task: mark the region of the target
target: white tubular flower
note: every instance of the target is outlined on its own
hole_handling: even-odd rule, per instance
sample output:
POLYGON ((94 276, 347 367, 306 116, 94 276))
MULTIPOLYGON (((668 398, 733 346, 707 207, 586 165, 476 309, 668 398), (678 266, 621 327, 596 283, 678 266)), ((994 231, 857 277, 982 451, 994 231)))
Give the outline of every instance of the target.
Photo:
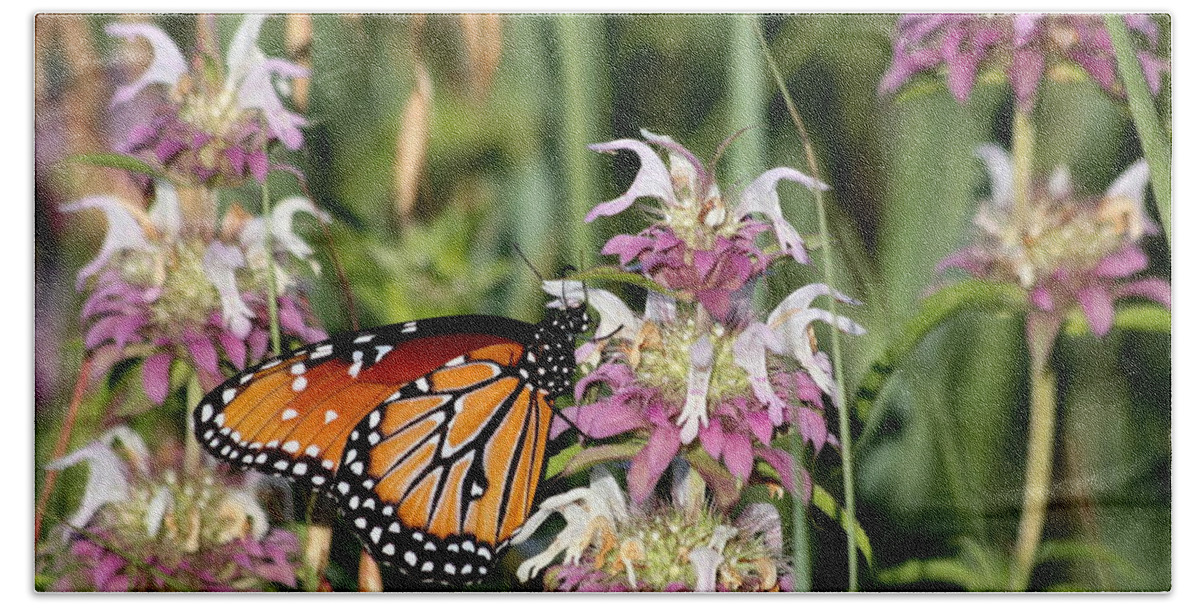
POLYGON ((666 166, 656 152, 646 143, 631 139, 622 139, 615 141, 590 145, 589 148, 598 152, 609 152, 614 153, 619 150, 628 150, 634 152, 639 158, 641 166, 630 187, 624 194, 617 198, 598 205, 591 210, 585 218, 585 222, 592 222, 596 217, 616 215, 629 207, 640 197, 656 198, 670 205, 678 205, 672 185, 671 176, 666 166))
POLYGON ((797 262, 808 263, 809 259, 804 243, 798 232, 786 219, 783 215, 777 190, 778 182, 783 179, 800 183, 812 190, 828 190, 829 186, 809 176, 789 167, 777 167, 761 174, 743 190, 736 212, 742 216, 760 212, 769 219, 775 232, 778 243, 784 252, 792 256, 797 262))
POLYGON ((153 251, 154 247, 149 240, 138 217, 134 215, 134 208, 125 204, 118 198, 111 196, 92 196, 61 206, 63 212, 73 212, 90 208, 99 209, 104 212, 108 223, 108 228, 99 254, 78 272, 76 288, 81 288, 88 277, 92 276, 104 266, 112 256, 122 251, 129 250, 153 251))
POLYGON ((833 377, 819 362, 811 347, 807 332, 808 326, 815 321, 821 321, 835 326, 838 330, 853 335, 863 335, 867 330, 849 318, 835 314, 823 309, 811 308, 812 300, 821 295, 830 295, 839 302, 856 305, 860 302, 823 284, 810 284, 795 291, 783 300, 769 316, 767 324, 782 338, 789 352, 806 370, 818 386, 829 395, 835 395, 836 389, 833 377))
POLYGON ((691 550, 688 554, 688 558, 694 569, 696 576, 696 585, 693 591, 710 593, 716 591, 717 571, 723 560, 722 555, 717 551, 708 547, 699 547, 691 550))
POLYGON ((235 271, 246 264, 240 249, 214 240, 206 249, 202 261, 205 275, 218 292, 221 301, 223 323, 237 337, 243 340, 251 330, 251 320, 255 316, 243 300, 237 285, 235 271))
POLYGON ((546 499, 524 525, 521 532, 513 538, 512 545, 523 543, 529 539, 552 514, 560 513, 566 521, 566 526, 555 538, 545 551, 528 559, 519 566, 517 572, 520 581, 527 581, 553 562, 558 555, 565 552, 564 563, 578 564, 583 552, 596 540, 614 536, 616 526, 628 520, 629 514, 624 495, 612 474, 605 467, 599 466, 592 469, 590 486, 576 489, 546 499))
POLYGON ((759 322, 751 322, 735 339, 733 346, 733 355, 735 363, 745 370, 751 387, 757 399, 768 406, 768 414, 772 425, 779 426, 783 421, 783 410, 785 405, 770 385, 766 360, 767 350, 779 355, 786 353, 784 340, 767 325, 759 322))
POLYGON ((164 180, 156 180, 156 190, 155 201, 149 208, 148 216, 163 238, 169 242, 173 242, 178 239, 182 223, 182 214, 178 194, 175 187, 169 182, 164 180))
POLYGON ((686 400, 676 424, 680 427, 680 439, 683 444, 688 444, 696 438, 701 426, 705 427, 709 424, 707 407, 709 384, 712 376, 713 344, 707 335, 703 335, 691 346, 686 400))
POLYGON ((108 504, 120 502, 129 498, 129 484, 130 470, 127 462, 131 461, 139 471, 145 475, 149 453, 142 439, 128 427, 120 426, 107 431, 99 438, 76 451, 46 465, 47 469, 62 470, 79 463, 87 462, 90 470, 79 508, 67 521, 74 528, 83 528, 101 508, 108 504), (128 460, 112 448, 113 439, 119 439, 132 458, 128 460))
POLYGON ((992 207, 1005 212, 1011 208, 1014 200, 1013 183, 1013 170, 1011 158, 1007 151, 994 144, 986 144, 976 148, 975 154, 984 162, 990 177, 992 191, 990 201, 992 207))
POLYGON ((169 508, 173 506, 174 502, 170 488, 166 486, 161 486, 155 493, 150 502, 146 511, 145 518, 146 531, 149 538, 153 538, 157 536, 163 522, 163 519, 169 508))
POLYGON ((284 251, 302 261, 307 261, 315 252, 293 229, 295 213, 302 211, 315 217, 320 221, 328 223, 332 220, 325 212, 319 209, 308 199, 301 197, 290 197, 277 202, 273 207, 269 217, 255 217, 248 219, 238 238, 251 258, 258 258, 267 256, 266 245, 267 230, 269 230, 272 241, 273 249, 284 251))
POLYGON ((146 70, 135 82, 118 88, 109 105, 114 106, 128 102, 144 89, 153 84, 162 84, 172 87, 177 84, 181 76, 187 72, 187 63, 179 48, 164 31, 153 25, 142 23, 110 23, 104 28, 107 34, 128 40, 143 38, 150 44, 153 57, 150 65, 146 70))

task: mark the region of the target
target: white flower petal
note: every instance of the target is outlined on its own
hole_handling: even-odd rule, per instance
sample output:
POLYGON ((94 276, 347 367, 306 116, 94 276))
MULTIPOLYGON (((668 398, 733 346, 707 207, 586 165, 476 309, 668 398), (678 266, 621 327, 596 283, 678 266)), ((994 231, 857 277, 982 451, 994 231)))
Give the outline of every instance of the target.
MULTIPOLYGON (((708 181, 709 194, 713 196, 719 195, 719 191, 701 161, 689 150, 669 136, 656 134, 641 128, 640 133, 647 142, 657 145, 666 149, 668 153, 669 172, 673 178, 673 184, 683 183, 692 189, 692 197, 697 200, 702 200, 705 193, 700 191, 708 181)), ((682 203, 687 201, 678 201, 682 203)))
POLYGON ((842 293, 831 289, 828 285, 821 283, 813 283, 800 288, 794 291, 781 301, 768 317, 767 323, 773 327, 777 325, 781 317, 794 311, 802 311, 810 308, 813 301, 821 295, 832 295, 837 301, 853 305, 861 305, 861 302, 842 293))
POLYGON ((766 324, 753 322, 744 329, 735 339, 732 349, 735 363, 745 371, 757 399, 768 407, 768 412, 771 423, 777 426, 783 423, 783 410, 785 405, 770 385, 766 361, 767 349, 781 355, 784 351, 785 346, 782 339, 766 324))
POLYGON ((560 553, 564 554, 563 562, 577 564, 599 529, 598 520, 606 520, 610 522, 623 522, 629 517, 624 495, 612 474, 604 466, 597 466, 591 470, 591 484, 587 487, 573 489, 545 500, 523 526, 521 531, 511 542, 515 545, 529 540, 549 515, 560 513, 566 521, 566 525, 545 550, 522 563, 517 570, 518 578, 524 583, 553 562, 560 553))
POLYGON ((674 322, 676 315, 676 300, 669 295, 652 290, 648 290, 646 295, 645 312, 645 319, 651 321, 659 323, 669 323, 674 322))
POLYGON ((683 444, 691 443, 697 436, 700 426, 708 427, 709 421, 707 415, 707 401, 709 386, 712 374, 713 347, 708 335, 703 335, 691 346, 688 376, 688 387, 686 400, 676 423, 681 427, 680 438, 683 444))
POLYGON ((1048 183, 1048 192, 1053 199, 1059 200, 1064 199, 1070 196, 1072 190, 1070 173, 1068 168, 1062 164, 1055 167, 1048 183))
POLYGON ((1157 225, 1151 217, 1146 208, 1145 193, 1150 177, 1148 162, 1144 159, 1139 159, 1114 180, 1106 192, 1106 198, 1125 198, 1132 201, 1140 216, 1138 220, 1140 225, 1131 227, 1129 234, 1130 238, 1135 241, 1148 233, 1156 233, 1157 225))
POLYGON ((1014 200, 1013 185, 1013 170, 1011 157, 1007 151, 995 144, 987 144, 977 147, 975 153, 985 164, 990 175, 992 195, 989 203, 997 209, 1006 210, 1011 208, 1014 200))
POLYGON ((145 39, 151 46, 153 59, 146 71, 134 82, 117 89, 111 101, 112 107, 131 100, 146 87, 156 83, 174 86, 182 75, 187 72, 187 62, 178 47, 164 31, 157 27, 146 23, 109 23, 104 30, 111 36, 123 38, 129 40, 140 37, 145 39))
POLYGON ((675 197, 669 172, 662 160, 653 149, 643 142, 631 139, 623 139, 594 145, 588 147, 596 152, 615 152, 619 150, 630 150, 638 155, 641 165, 629 189, 618 198, 599 204, 590 211, 585 218, 586 223, 592 221, 599 216, 611 216, 627 209, 637 198, 644 197, 657 198, 672 206, 679 205, 675 197))
POLYGON ((728 541, 737 536, 739 529, 733 526, 721 524, 714 529, 713 535, 706 546, 722 554, 728 541))
POLYGON ((148 211, 149 218, 169 243, 177 240, 181 228, 182 220, 178 194, 175 188, 170 182, 163 180, 157 180, 155 201, 148 211))
POLYGON ((102 268, 112 255, 124 250, 154 251, 147 237, 140 222, 133 214, 132 209, 113 196, 92 196, 61 206, 63 212, 75 212, 82 209, 93 208, 102 210, 106 216, 108 227, 103 244, 98 255, 77 274, 77 288, 81 287, 86 279, 102 268))
POLYGON ((163 518, 169 506, 173 505, 174 501, 169 487, 161 485, 152 498, 147 508, 145 516, 145 522, 147 534, 150 539, 156 537, 163 522, 163 518))
POLYGON ((801 263, 808 263, 809 258, 802 239, 796 230, 783 215, 777 190, 778 182, 783 179, 798 182, 813 190, 828 190, 829 186, 809 176, 789 167, 778 167, 762 173, 742 191, 737 210, 738 216, 744 216, 754 213, 761 213, 770 220, 782 250, 801 263))
POLYGON ((689 551, 688 558, 694 569, 697 581, 694 591, 699 592, 716 592, 716 585, 717 571, 723 559, 720 553, 711 548, 705 547, 699 547, 689 551))
POLYGON ((327 223, 331 221, 329 215, 317 208, 313 202, 303 197, 289 197, 276 203, 271 212, 272 235, 275 242, 297 258, 303 261, 313 254, 313 249, 299 236, 293 230, 294 215, 301 211, 315 217, 320 221, 327 223))
POLYGON ((244 109, 261 111, 271 134, 281 140, 288 149, 296 150, 303 144, 303 136, 299 128, 308 124, 303 116, 286 109, 273 82, 275 75, 290 78, 307 77, 308 71, 302 67, 284 60, 271 58, 254 65, 241 81, 238 91, 238 106, 244 109))
POLYGON ((807 329, 811 323, 818 320, 835 326, 842 331, 854 335, 862 335, 866 330, 849 318, 842 316, 836 316, 826 310, 810 307, 814 299, 821 295, 831 295, 839 302, 857 305, 859 302, 823 284, 811 284, 797 290, 784 299, 768 317, 768 323, 777 335, 782 338, 787 350, 808 372, 818 386, 828 394, 833 395, 835 391, 835 382, 831 375, 818 364, 818 360, 810 345, 807 329))
POLYGON ((218 292, 222 306, 222 317, 225 325, 238 339, 245 339, 251 328, 251 320, 255 316, 242 299, 240 291, 237 285, 235 270, 244 266, 245 262, 242 252, 239 248, 219 242, 209 244, 201 261, 205 275, 218 292))
POLYGON ((293 230, 295 213, 302 211, 315 217, 324 222, 330 222, 330 216, 319 209, 308 199, 301 197, 290 197, 277 202, 272 209, 270 218, 254 217, 246 222, 239 236, 239 240, 245 249, 248 257, 255 259, 265 257, 267 253, 265 247, 266 231, 270 228, 273 248, 287 252, 302 261, 307 260, 313 253, 313 249, 299 236, 293 230))
POLYGON ((259 34, 267 16, 263 14, 249 14, 244 17, 226 52, 227 82, 238 82, 245 78, 255 67, 264 61, 265 57, 257 45, 259 34))
MULTIPOLYGON (((255 497, 253 486, 230 491, 227 495, 226 502, 236 506, 240 512, 245 514, 251 525, 251 531, 255 539, 264 538, 269 529, 269 522, 268 515, 255 497)), ((240 525, 236 529, 241 530, 240 525)))
POLYGON ((127 427, 121 426, 110 430, 97 439, 76 451, 46 465, 46 469, 61 470, 78 463, 87 462, 90 470, 79 508, 67 521, 75 528, 83 528, 103 506, 128 499, 130 471, 126 461, 112 446, 113 439, 119 439, 131 456, 136 467, 144 473, 149 454, 142 439, 127 427))

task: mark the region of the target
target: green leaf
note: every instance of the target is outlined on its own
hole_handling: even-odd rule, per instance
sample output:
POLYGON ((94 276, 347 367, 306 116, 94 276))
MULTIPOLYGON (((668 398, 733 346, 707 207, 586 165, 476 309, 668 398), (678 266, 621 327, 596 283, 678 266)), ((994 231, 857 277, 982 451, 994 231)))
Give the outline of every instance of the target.
POLYGON ((568 463, 578 454, 584 449, 584 445, 576 443, 558 452, 548 460, 544 476, 549 479, 565 470, 568 463))
POLYGON ((957 585, 968 591, 1001 591, 1007 589, 1008 575, 1008 555, 993 547, 987 547, 970 538, 961 538, 956 541, 959 546, 959 553, 952 557, 907 561, 898 566, 878 572, 877 581, 888 585, 909 584, 926 581, 957 585))
MULTIPOLYGON (((851 527, 844 512, 837 503, 834 497, 820 485, 813 483, 812 505, 816 507, 830 518, 841 523, 844 530, 851 527)), ((853 527, 857 546, 867 561, 868 565, 873 565, 873 553, 868 536, 856 518, 852 525, 853 527)))
POLYGON ((158 178, 164 177, 161 172, 144 161, 134 157, 116 153, 96 153, 92 154, 79 154, 68 157, 65 162, 124 170, 143 174, 158 178))
MULTIPOLYGON (((1025 291, 1013 284, 976 280, 965 280, 946 286, 924 299, 916 315, 909 319, 893 337, 881 356, 875 360, 861 382, 853 403, 861 420, 869 420, 873 403, 878 397, 897 364, 905 359, 920 343, 924 337, 949 319, 967 310, 996 310, 1019 311, 1024 309, 1027 301, 1025 291)), ((868 422, 868 429, 874 426, 868 422)))
POLYGON ((581 281, 607 281, 624 283, 665 294, 668 293, 667 289, 650 279, 642 275, 625 271, 616 266, 597 266, 565 277, 570 280, 581 281))
POLYGON ((685 452, 684 458, 696 471, 703 479, 705 483, 713 493, 714 502, 718 509, 725 510, 736 504, 740 497, 743 484, 697 443, 685 452))
MULTIPOLYGON (((1171 330, 1171 312, 1161 306, 1154 304, 1134 304, 1117 309, 1112 327, 1128 331, 1157 332, 1170 334, 1171 330)), ((1063 329, 1068 334, 1074 336, 1089 335, 1091 331, 1081 310, 1077 308, 1068 313, 1063 329)))
POLYGON ((566 464, 563 468, 561 475, 572 475, 589 469, 598 464, 608 462, 632 459, 643 446, 644 442, 611 444, 586 448, 575 454, 566 464))

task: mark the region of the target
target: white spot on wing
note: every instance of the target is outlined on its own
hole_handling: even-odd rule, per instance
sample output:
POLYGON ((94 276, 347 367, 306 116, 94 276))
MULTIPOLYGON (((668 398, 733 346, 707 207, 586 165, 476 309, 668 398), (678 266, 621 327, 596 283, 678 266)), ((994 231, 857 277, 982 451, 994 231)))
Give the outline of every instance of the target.
POLYGON ((376 353, 375 362, 379 362, 385 355, 393 349, 393 347, 389 345, 381 345, 376 347, 377 355, 376 353))
POLYGON ((205 403, 201 410, 201 422, 208 422, 211 418, 213 414, 213 408, 210 403, 205 403))
POLYGON ((307 380, 305 376, 297 376, 294 380, 292 384, 292 390, 296 392, 303 391, 307 386, 307 380))
POLYGON ((374 334, 367 334, 357 337, 352 341, 355 343, 364 343, 369 342, 376 337, 374 334))
POLYGON ((298 411, 292 408, 289 408, 284 410, 281 414, 281 420, 289 420, 298 417, 298 411))
POLYGON ((225 404, 229 404, 237 394, 237 390, 234 388, 230 388, 223 391, 222 398, 225 404))
POLYGON ((325 423, 327 424, 338 418, 337 412, 333 410, 327 410, 325 413, 325 423))

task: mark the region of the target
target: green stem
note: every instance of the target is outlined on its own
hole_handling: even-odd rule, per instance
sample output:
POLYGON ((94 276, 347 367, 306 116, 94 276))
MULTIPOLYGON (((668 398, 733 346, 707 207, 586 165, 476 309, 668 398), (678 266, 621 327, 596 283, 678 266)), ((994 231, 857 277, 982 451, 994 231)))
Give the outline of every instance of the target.
POLYGON ((732 16, 729 67, 727 71, 727 88, 729 92, 726 133, 740 133, 737 146, 731 146, 724 156, 734 180, 748 180, 764 169, 763 158, 766 149, 766 130, 762 128, 769 102, 768 96, 769 86, 757 48, 758 44, 756 33, 760 17, 752 14, 732 16))
POLYGON ((264 232, 264 247, 266 251, 268 272, 267 279, 267 305, 268 309, 271 349, 273 354, 278 355, 281 350, 281 336, 278 311, 278 290, 276 266, 273 245, 273 237, 274 223, 271 216, 271 204, 268 177, 263 180, 261 191, 261 205, 263 221, 267 228, 264 232))
POLYGON ((1022 591, 1027 588, 1044 527, 1052 471, 1056 408, 1056 377, 1047 361, 1038 361, 1039 357, 1034 357, 1030 370, 1030 413, 1024 497, 1013 566, 1010 576, 1010 591, 1022 591))
POLYGON ((1171 144, 1160 119, 1132 45, 1128 31, 1119 14, 1107 14, 1105 18, 1105 24, 1115 50, 1118 71, 1124 85, 1129 107, 1151 174, 1151 183, 1161 223, 1169 247, 1171 240, 1171 144))
POLYGON ((591 266, 592 245, 590 227, 581 220, 598 200, 593 187, 595 181, 587 145, 597 141, 594 126, 600 118, 595 96, 596 92, 606 90, 598 80, 604 77, 599 67, 605 65, 601 57, 588 56, 600 52, 603 41, 603 17, 584 15, 559 15, 554 18, 560 55, 561 84, 564 96, 563 105, 562 146, 568 198, 568 217, 563 219, 563 225, 571 227, 572 232, 568 240, 576 251, 566 253, 571 263, 587 269, 591 266), (575 255, 584 256, 582 260, 570 259, 575 255))
MULTIPOLYGON (((801 482, 801 459, 803 452, 803 444, 798 433, 790 433, 789 449, 793 457, 792 472, 795 488, 791 495, 792 505, 792 565, 793 591, 798 592, 812 591, 812 571, 807 511, 807 506, 803 500, 801 482)), ((797 429, 799 424, 797 411, 797 429)))
POLYGON ((184 456, 184 469, 188 474, 195 475, 199 473, 201 460, 201 449, 193 427, 193 411, 205 394, 200 384, 198 374, 191 372, 185 388, 185 398, 186 402, 185 411, 184 456))
POLYGON ((1012 140, 1014 203, 1014 217, 1023 218, 1027 214, 1032 181, 1034 148, 1036 140, 1034 124, 1031 111, 1023 110, 1019 106, 1014 109, 1014 117, 1012 131, 1012 140))
MULTIPOLYGON (((835 326, 830 333, 835 385, 833 399, 838 415, 839 438, 841 443, 842 471, 845 504, 848 565, 848 591, 858 591, 858 569, 855 522, 856 517, 853 463, 853 444, 851 440, 849 413, 846 407, 844 392, 844 370, 840 340, 840 332, 835 326)), ((757 33, 770 70, 783 97, 785 104, 802 143, 811 176, 820 180, 819 168, 812 142, 771 53, 760 26, 757 33)), ((819 233, 824 244, 832 244, 823 196, 820 190, 813 190, 818 219, 819 233)), ((824 248, 823 273, 826 283, 832 288, 834 283, 832 245, 824 248)), ((836 317, 837 301, 831 294, 828 299, 828 310, 836 317)))

